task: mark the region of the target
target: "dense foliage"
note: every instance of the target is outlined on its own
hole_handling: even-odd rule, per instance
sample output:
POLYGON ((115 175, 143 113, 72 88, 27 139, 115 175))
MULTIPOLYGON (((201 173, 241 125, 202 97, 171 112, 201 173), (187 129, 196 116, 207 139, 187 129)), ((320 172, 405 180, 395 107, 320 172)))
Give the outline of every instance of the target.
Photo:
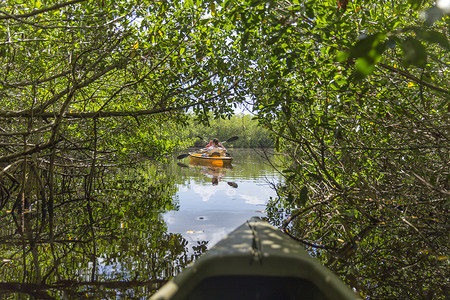
MULTIPOLYGON (((37 297, 62 296, 52 293, 40 293, 39 289, 65 289, 64 282, 70 279, 69 286, 78 286, 90 296, 89 289, 102 288, 100 282, 113 281, 110 286, 134 279, 139 284, 152 286, 153 282, 144 282, 143 278, 165 279, 174 272, 155 265, 166 260, 175 262, 185 246, 181 237, 167 234, 156 210, 174 206, 170 197, 168 203, 157 203, 159 198, 150 196, 154 189, 134 189, 131 182, 114 184, 121 178, 109 173, 112 167, 135 163, 142 156, 164 161, 175 148, 188 146, 182 127, 187 121, 184 111, 188 109, 207 114, 212 106, 216 114, 229 112, 233 109, 217 105, 227 101, 231 94, 228 89, 236 85, 236 80, 215 56, 227 56, 226 49, 220 51, 213 48, 223 43, 227 35, 216 34, 212 43, 204 12, 191 8, 189 3, 144 1, 53 0, 31 1, 11 0, 0 3, 0 209, 2 221, 2 243, 0 267, 8 291, 22 292, 37 297), (136 278, 105 278, 97 264, 102 259, 132 269, 134 263, 150 264, 147 274, 136 274, 136 278), (113 236, 121 223, 135 227, 142 226, 144 240, 134 236, 113 236), (88 283, 86 276, 70 277, 73 268, 63 269, 74 252, 81 255, 70 266, 83 266, 81 271, 93 275, 88 283), (73 212, 76 216, 67 221, 67 211, 73 212), (100 197, 113 193, 111 202, 100 197), (131 253, 136 254, 132 262, 126 262, 131 253), (158 244, 160 253, 152 249, 158 244), (18 283, 30 284, 28 289, 18 283), (118 252, 122 257, 112 257, 118 252)), ((154 174, 150 179, 162 181, 154 184, 170 194, 174 183, 154 174)))
MULTIPOLYGON (((284 205, 292 216, 282 225, 274 210, 270 216, 292 236, 310 247, 311 253, 336 272, 363 296, 374 299, 393 298, 443 298, 448 292, 448 226, 450 178, 449 170, 450 28, 450 10, 445 1, 416 0, 382 1, 356 0, 219 1, 75 0, 64 2, 54 0, 36 1, 8 0, 0 5, 0 209, 9 209, 19 232, 25 232, 26 211, 34 204, 42 208, 44 219, 31 229, 39 232, 46 222, 52 231, 59 207, 74 190, 85 205, 93 205, 104 165, 131 160, 138 153, 160 160, 177 147, 189 145, 186 111, 193 112, 197 121, 207 125, 211 115, 229 117, 240 102, 250 103, 261 125, 276 135, 275 147, 287 154, 292 163, 285 169, 286 185, 278 188, 282 198, 272 206, 284 205), (60 195, 58 183, 68 180, 68 194, 60 195)), ((240 135, 234 129, 237 123, 221 132, 204 131, 205 138, 240 135)), ((88 208, 86 217, 92 226, 96 220, 88 208)))
POLYGON ((314 255, 339 274, 362 295, 369 298, 401 298, 406 299, 443 298, 448 292, 448 256, 450 244, 448 230, 450 177, 449 168, 449 108, 449 32, 450 18, 428 1, 315 1, 282 1, 276 2, 251 2, 249 6, 240 6, 235 13, 241 16, 237 28, 245 39, 242 43, 242 52, 254 62, 245 77, 260 120, 277 135, 276 148, 287 152, 293 163, 284 171, 288 183, 279 189, 285 196, 280 200, 292 215, 282 224, 276 219, 277 203, 273 203, 273 221, 279 223, 285 231, 309 247, 314 255))

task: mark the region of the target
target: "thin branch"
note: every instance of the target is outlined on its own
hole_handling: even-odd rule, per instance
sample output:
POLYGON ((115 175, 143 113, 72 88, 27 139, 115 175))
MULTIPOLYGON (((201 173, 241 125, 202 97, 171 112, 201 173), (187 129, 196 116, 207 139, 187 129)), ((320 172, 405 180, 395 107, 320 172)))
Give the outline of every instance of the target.
POLYGON ((330 203, 331 202, 341 195, 333 195, 333 196, 326 200, 321 202, 316 203, 300 211, 293 214, 287 219, 285 221, 282 227, 282 230, 286 230, 286 227, 296 218, 308 211, 316 207, 321 205, 330 203))
POLYGON ((87 2, 87 0, 73 0, 68 2, 57 4, 53 6, 45 8, 39 10, 35 10, 29 13, 22 14, 18 15, 11 15, 3 11, 0 11, 0 14, 4 14, 4 16, 0 16, 0 20, 9 19, 18 19, 27 18, 43 13, 54 10, 58 10, 58 9, 78 3, 83 2, 87 2))
POLYGON ((34 42, 40 42, 49 41, 49 39, 39 39, 35 38, 37 39, 25 39, 14 41, 1 42, 0 45, 17 44, 21 43, 34 42))
POLYGON ((416 231, 424 241, 430 248, 433 252, 437 253, 433 245, 429 240, 421 231, 405 218, 406 217, 401 216, 400 219, 405 223, 416 231))
POLYGON ((437 188, 427 181, 422 177, 414 172, 411 171, 412 174, 425 185, 429 188, 429 189, 434 190, 446 195, 450 195, 450 192, 446 190, 437 188))
POLYGON ((54 80, 54 79, 68 75, 71 71, 65 71, 63 72, 50 77, 44 79, 32 81, 26 81, 11 83, 1 80, 0 81, 1 84, 6 87, 22 87, 32 85, 41 84, 50 81, 54 80))
POLYGON ((328 246, 315 244, 308 242, 302 239, 298 238, 291 234, 289 232, 287 229, 283 229, 283 232, 289 236, 291 238, 305 245, 315 248, 327 250, 336 250, 333 248, 328 246))

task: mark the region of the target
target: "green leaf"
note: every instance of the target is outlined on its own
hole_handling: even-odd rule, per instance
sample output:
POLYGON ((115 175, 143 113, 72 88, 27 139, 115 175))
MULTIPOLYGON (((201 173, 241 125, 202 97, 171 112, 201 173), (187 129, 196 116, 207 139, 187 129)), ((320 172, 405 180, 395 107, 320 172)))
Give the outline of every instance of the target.
POLYGON ((313 173, 309 173, 306 175, 316 180, 321 181, 322 181, 322 177, 319 175, 313 173))
POLYGON ((193 0, 186 0, 184 3, 184 7, 187 8, 189 8, 193 6, 193 0))
POLYGON ((375 67, 373 63, 369 62, 366 58, 358 58, 355 64, 355 67, 356 69, 361 75, 366 76, 370 74, 374 71, 375 67))
POLYGON ((249 32, 247 31, 246 31, 243 36, 241 40, 241 49, 244 49, 244 46, 246 46, 249 36, 249 32))
POLYGON ((415 10, 419 9, 423 1, 424 0, 408 0, 409 3, 412 9, 417 9, 415 10))
POLYGON ((422 43, 416 39, 409 37, 407 39, 402 42, 402 48, 404 53, 404 57, 405 62, 418 67, 424 67, 426 64, 427 60, 427 56, 426 49, 422 43))
POLYGON ((286 201, 290 204, 294 204, 295 199, 292 193, 290 191, 286 199, 286 201))
POLYGON ((308 199, 308 188, 305 186, 303 186, 300 192, 299 199, 299 204, 301 205, 305 205, 308 199))
POLYGON ((279 137, 276 137, 275 143, 275 147, 274 145, 276 151, 279 151, 279 139, 280 141, 279 137))
POLYGON ((364 38, 360 40, 351 48, 349 57, 353 58, 364 57, 374 57, 377 55, 381 54, 380 50, 383 51, 385 50, 381 49, 377 48, 377 47, 381 41, 385 39, 386 35, 381 33, 376 33, 378 34, 371 35, 364 38), (372 50, 375 48, 376 52, 375 54, 372 50))
POLYGON ((416 30, 417 37, 425 41, 432 43, 437 44, 444 48, 448 50, 450 50, 450 44, 448 40, 445 35, 439 32, 430 30, 422 30, 418 29, 420 30, 416 30))
POLYGON ((341 63, 346 61, 349 57, 349 52, 345 51, 340 51, 342 52, 338 52, 336 56, 336 60, 341 63))
POLYGON ((305 10, 306 10, 306 14, 308 18, 314 18, 315 15, 313 9, 311 7, 307 6, 305 10))

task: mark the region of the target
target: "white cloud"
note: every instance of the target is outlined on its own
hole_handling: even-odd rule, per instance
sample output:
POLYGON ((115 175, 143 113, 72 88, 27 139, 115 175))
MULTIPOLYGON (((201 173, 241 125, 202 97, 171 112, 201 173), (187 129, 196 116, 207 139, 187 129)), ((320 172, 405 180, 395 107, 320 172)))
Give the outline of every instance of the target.
POLYGON ((255 195, 241 195, 241 196, 245 201, 245 203, 255 205, 265 205, 266 203, 266 198, 268 197, 259 197, 255 195))

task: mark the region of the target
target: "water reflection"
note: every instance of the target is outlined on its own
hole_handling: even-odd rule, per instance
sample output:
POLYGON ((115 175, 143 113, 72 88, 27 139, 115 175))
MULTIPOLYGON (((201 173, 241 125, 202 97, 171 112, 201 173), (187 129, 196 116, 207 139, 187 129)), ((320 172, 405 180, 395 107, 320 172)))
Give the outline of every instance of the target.
POLYGON ((200 244, 193 253, 186 254, 187 241, 180 235, 168 232, 166 225, 160 216, 164 211, 176 209, 172 198, 175 192, 174 178, 169 176, 154 166, 144 165, 124 170, 109 170, 99 175, 94 182, 95 192, 88 198, 81 188, 85 185, 85 176, 72 175, 57 179, 59 184, 52 209, 48 209, 48 203, 34 196, 31 190, 23 199, 22 204, 12 201, 8 202, 0 212, 0 297, 13 298, 30 297, 40 299, 82 298, 95 298, 102 299, 119 297, 132 298, 146 297, 172 276, 177 273, 188 263, 201 254, 204 248, 200 244))
POLYGON ((165 213, 164 218, 168 226, 169 231, 181 234, 189 243, 189 248, 201 241, 208 241, 208 247, 212 246, 227 234, 247 220, 254 216, 265 217, 265 206, 268 200, 276 197, 276 193, 270 184, 279 182, 280 177, 264 159, 253 150, 234 150, 232 154, 234 158, 232 166, 228 168, 215 167, 190 163, 186 165, 187 161, 177 162, 177 168, 174 172, 178 172, 178 189, 176 196, 179 202, 179 210, 165 213))
MULTIPOLYGON (((178 166, 184 167, 188 167, 190 166, 197 169, 200 173, 204 174, 206 177, 211 179, 212 186, 213 185, 218 185, 220 180, 221 182, 223 178, 226 174, 227 169, 230 170, 233 168, 232 165, 220 166, 215 166, 211 164, 198 162, 194 161, 190 161, 189 166, 185 165, 182 163, 177 163, 178 166)), ((234 188, 238 188, 238 184, 234 182, 228 181, 227 182, 228 185, 234 188)))
MULTIPOLYGON (((137 164, 131 168, 105 169, 73 169, 60 167, 54 178, 54 194, 50 198, 40 170, 28 173, 29 188, 22 195, 17 183, 3 184, 10 196, 1 199, 0 220, 0 297, 13 298, 59 299, 64 298, 146 298, 170 278, 232 230, 252 216, 264 216, 265 203, 275 193, 265 181, 277 175, 260 159, 242 151, 236 153, 233 168, 223 169, 204 168, 191 165, 182 168, 177 160, 170 166, 156 166, 150 163, 137 164)), ((10 175, 21 179, 23 172, 18 168, 16 173, 11 170, 10 175)))

